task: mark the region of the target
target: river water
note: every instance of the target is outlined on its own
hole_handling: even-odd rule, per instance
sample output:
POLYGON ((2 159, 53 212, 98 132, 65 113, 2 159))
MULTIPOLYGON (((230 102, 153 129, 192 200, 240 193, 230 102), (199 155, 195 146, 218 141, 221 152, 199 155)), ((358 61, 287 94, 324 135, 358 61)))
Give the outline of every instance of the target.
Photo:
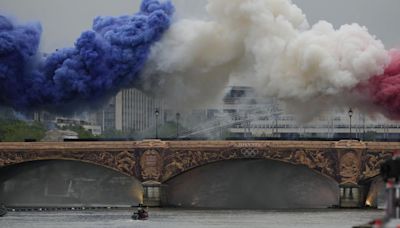
POLYGON ((130 219, 131 212, 127 211, 84 211, 62 212, 10 212, 4 217, 0 218, 0 228, 97 228, 189 228, 262 228, 294 228, 325 228, 350 227, 368 222, 372 219, 382 217, 385 212, 376 210, 301 210, 289 211, 258 211, 220 210, 216 211, 212 210, 185 210, 163 209, 152 209, 150 212, 150 219, 147 221, 134 221, 130 219))

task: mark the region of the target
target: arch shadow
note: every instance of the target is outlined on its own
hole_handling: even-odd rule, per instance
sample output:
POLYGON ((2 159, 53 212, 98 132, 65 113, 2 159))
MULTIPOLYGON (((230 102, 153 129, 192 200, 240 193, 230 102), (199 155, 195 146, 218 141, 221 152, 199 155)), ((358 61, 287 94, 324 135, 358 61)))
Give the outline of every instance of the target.
POLYGON ((143 200, 143 188, 140 181, 136 178, 109 167, 89 162, 70 159, 41 159, 43 160, 28 161, 16 164, 5 166, 0 169, 0 201, 8 206, 21 207, 74 207, 85 206, 90 207, 105 206, 126 207, 124 206, 136 205, 143 200))
POLYGON ((304 208, 324 208, 339 204, 339 185, 334 179, 308 167, 303 165, 295 165, 285 162, 273 160, 259 159, 248 159, 246 160, 228 160, 215 162, 193 168, 185 171, 164 182, 167 187, 166 193, 168 204, 172 206, 195 208, 240 209, 281 209, 304 208))
POLYGON ((295 162, 282 159, 269 158, 259 157, 256 157, 252 158, 239 158, 223 159, 192 166, 188 167, 186 167, 180 171, 177 172, 169 176, 161 182, 163 182, 163 183, 173 179, 187 172, 189 172, 195 169, 203 167, 209 165, 222 162, 231 161, 247 161, 262 160, 278 162, 300 167, 304 167, 315 173, 325 177, 339 184, 337 179, 317 169, 311 168, 308 166, 304 164, 297 163, 295 162))

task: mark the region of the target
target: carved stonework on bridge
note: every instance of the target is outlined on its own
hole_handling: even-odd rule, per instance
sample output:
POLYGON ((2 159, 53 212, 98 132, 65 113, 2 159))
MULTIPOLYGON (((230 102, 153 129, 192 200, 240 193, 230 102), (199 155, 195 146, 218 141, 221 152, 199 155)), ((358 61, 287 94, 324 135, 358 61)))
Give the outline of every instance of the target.
POLYGON ((147 140, 136 142, 87 142, 65 143, 0 143, 0 167, 32 161, 47 160, 73 160, 97 164, 137 178, 142 181, 151 181, 164 182, 188 170, 215 162, 228 160, 249 159, 266 159, 279 161, 307 167, 335 180, 339 183, 352 183, 356 184, 361 180, 373 177, 379 174, 380 164, 390 158, 393 151, 400 150, 400 143, 383 143, 350 141, 328 142, 304 141, 176 141, 172 142, 156 140, 147 140))
POLYGON ((310 150, 297 150, 294 154, 294 159, 291 159, 291 163, 296 164, 300 164, 305 165, 310 168, 318 171, 324 174, 333 178, 336 178, 336 168, 334 164, 335 158, 332 153, 326 152, 328 151, 310 150))
POLYGON ((137 160, 133 149, 120 150, 116 151, 113 149, 109 150, 102 149, 94 150, 83 147, 68 149, 57 149, 51 148, 51 145, 36 150, 32 147, 18 150, 13 149, 7 150, 3 150, 0 143, 0 167, 32 161, 49 160, 69 160, 85 162, 99 165, 110 168, 130 176, 136 176, 136 166, 137 160))
POLYGON ((361 166, 360 154, 355 151, 346 151, 348 152, 341 153, 339 159, 339 166, 340 182, 343 183, 350 183, 357 184, 360 178, 361 166))
POLYGON ((154 181, 159 181, 162 175, 163 161, 163 159, 159 152, 155 150, 148 150, 143 153, 143 154, 140 159, 141 173, 142 179, 145 181, 153 180, 154 181))
POLYGON ((379 175, 380 169, 381 166, 383 162, 389 159, 391 159, 392 155, 392 152, 388 151, 384 152, 375 152, 367 151, 363 156, 363 162, 364 166, 362 170, 361 179, 366 179, 374 177, 378 175, 379 175))
POLYGON ((182 149, 178 150, 171 150, 165 158, 165 168, 162 180, 165 181, 181 173, 200 166, 214 162, 227 160, 250 159, 262 159, 275 160, 300 165, 304 165, 321 173, 332 178, 336 179, 335 157, 326 151, 316 149, 272 148, 268 145, 260 144, 256 147, 239 147, 213 148, 201 149, 201 148, 189 150, 182 149))

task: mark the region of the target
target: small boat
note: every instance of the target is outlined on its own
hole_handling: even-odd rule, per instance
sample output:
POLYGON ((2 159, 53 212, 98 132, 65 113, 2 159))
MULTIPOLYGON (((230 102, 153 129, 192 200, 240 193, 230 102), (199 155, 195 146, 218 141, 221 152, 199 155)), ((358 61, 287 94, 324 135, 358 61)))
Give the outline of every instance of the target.
POLYGON ((131 216, 133 220, 147 220, 149 216, 148 217, 148 212, 144 211, 142 212, 136 212, 131 216))
POLYGON ((136 213, 135 211, 131 217, 133 220, 147 220, 149 216, 147 211, 144 209, 144 205, 143 204, 139 204, 137 211, 136 213))

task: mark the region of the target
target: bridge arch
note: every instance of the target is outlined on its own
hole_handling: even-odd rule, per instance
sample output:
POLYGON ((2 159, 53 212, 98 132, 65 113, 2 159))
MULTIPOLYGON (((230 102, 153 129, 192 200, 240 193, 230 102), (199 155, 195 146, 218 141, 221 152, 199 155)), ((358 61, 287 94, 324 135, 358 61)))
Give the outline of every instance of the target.
POLYGON ((0 201, 10 206, 57 207, 100 206, 126 206, 135 205, 143 201, 143 188, 140 181, 136 178, 112 168, 87 161, 81 161, 74 159, 43 159, 39 160, 29 160, 24 162, 7 165, 1 168, 0 177, 0 201))
POLYGON ((0 152, 0 167, 4 167, 17 164, 36 161, 55 160, 78 161, 84 162, 101 166, 114 170, 126 175, 131 176, 138 177, 136 169, 136 157, 134 151, 130 150, 114 151, 104 151, 100 150, 86 151, 85 150, 79 151, 72 151, 70 152, 61 150, 55 151, 47 151, 38 151, 30 152, 26 151, 16 152, 0 152))
POLYGON ((134 176, 132 176, 128 173, 121 170, 113 166, 88 160, 82 160, 75 158, 37 158, 39 159, 24 160, 23 162, 11 163, 5 165, 1 167, 0 168, 7 168, 15 166, 19 166, 30 163, 52 161, 64 161, 69 162, 67 161, 80 163, 97 166, 114 171, 119 173, 124 176, 138 178, 134 176))
POLYGON ((211 208, 242 209, 268 209, 291 208, 323 208, 339 204, 339 185, 337 181, 328 176, 322 174, 305 166, 301 166, 275 160, 261 159, 237 159, 235 160, 224 160, 218 161, 193 168, 173 177, 165 182, 167 199, 169 204, 173 206, 211 208))
POLYGON ((200 167, 217 162, 235 160, 268 160, 286 163, 298 166, 304 166, 324 176, 337 182, 340 182, 337 173, 337 167, 332 157, 335 153, 329 153, 329 151, 297 149, 279 151, 268 148, 242 148, 236 149, 228 148, 227 150, 215 151, 177 151, 166 157, 164 167, 164 174, 162 178, 162 182, 165 182, 181 174, 200 167))
POLYGON ((277 159, 254 158, 237 158, 235 159, 225 159, 214 161, 208 163, 200 164, 180 169, 180 171, 171 175, 164 175, 168 178, 163 180, 162 184, 163 183, 167 182, 181 175, 196 169, 206 166, 218 163, 229 161, 258 161, 262 160, 278 162, 284 163, 290 165, 301 167, 304 167, 317 174, 325 177, 326 178, 338 183, 339 184, 338 180, 332 176, 328 175, 327 173, 323 172, 319 169, 314 168, 310 167, 305 164, 301 164, 285 160, 277 159))

